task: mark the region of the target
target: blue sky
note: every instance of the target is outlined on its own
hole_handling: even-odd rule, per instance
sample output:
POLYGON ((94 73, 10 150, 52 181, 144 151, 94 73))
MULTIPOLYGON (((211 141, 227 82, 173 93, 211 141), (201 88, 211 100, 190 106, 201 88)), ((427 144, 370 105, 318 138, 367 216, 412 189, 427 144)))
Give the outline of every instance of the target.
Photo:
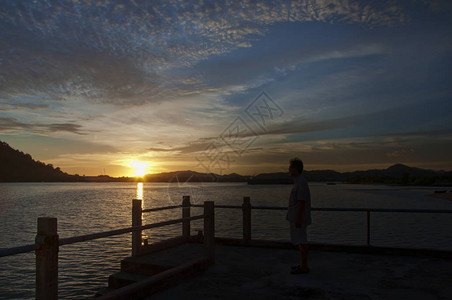
POLYGON ((201 4, 185 1, 0 1, 0 139, 42 161, 58 166, 66 172, 90 175, 105 173, 115 176, 133 175, 133 161, 145 162, 148 173, 189 169, 204 172, 252 174, 286 170, 289 158, 296 156, 304 160, 306 169, 332 169, 340 171, 387 167, 395 163, 433 169, 452 170, 451 75, 451 18, 452 6, 449 1, 434 0, 388 1, 343 1, 339 0, 281 1, 206 1, 201 4))

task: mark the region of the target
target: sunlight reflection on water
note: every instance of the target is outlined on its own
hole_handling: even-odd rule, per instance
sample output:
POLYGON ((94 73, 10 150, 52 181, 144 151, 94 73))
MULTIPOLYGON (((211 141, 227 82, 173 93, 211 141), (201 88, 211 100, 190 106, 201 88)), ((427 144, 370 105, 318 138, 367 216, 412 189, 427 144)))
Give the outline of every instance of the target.
POLYGON ((143 200, 143 184, 142 182, 138 182, 137 185, 136 199, 143 200))

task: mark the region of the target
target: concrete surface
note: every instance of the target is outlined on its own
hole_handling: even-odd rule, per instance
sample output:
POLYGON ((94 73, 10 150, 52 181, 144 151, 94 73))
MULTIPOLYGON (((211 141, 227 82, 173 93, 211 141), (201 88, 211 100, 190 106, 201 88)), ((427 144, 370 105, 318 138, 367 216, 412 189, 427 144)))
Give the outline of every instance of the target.
POLYGON ((248 299, 345 299, 452 299, 452 260, 445 258, 429 258, 375 255, 350 253, 315 251, 310 251, 310 274, 290 275, 290 266, 298 263, 298 250, 228 246, 216 246, 216 264, 197 277, 185 280, 170 288, 148 297, 147 299, 231 299, 239 300, 248 299))

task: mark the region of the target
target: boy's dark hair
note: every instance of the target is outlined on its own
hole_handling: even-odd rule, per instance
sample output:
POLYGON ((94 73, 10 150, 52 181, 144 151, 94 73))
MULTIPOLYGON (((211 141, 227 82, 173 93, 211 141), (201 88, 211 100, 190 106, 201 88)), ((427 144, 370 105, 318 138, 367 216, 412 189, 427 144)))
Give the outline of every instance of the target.
POLYGON ((295 168, 301 175, 302 172, 304 167, 303 163, 300 159, 296 158, 294 158, 290 160, 290 166, 291 168, 295 168))

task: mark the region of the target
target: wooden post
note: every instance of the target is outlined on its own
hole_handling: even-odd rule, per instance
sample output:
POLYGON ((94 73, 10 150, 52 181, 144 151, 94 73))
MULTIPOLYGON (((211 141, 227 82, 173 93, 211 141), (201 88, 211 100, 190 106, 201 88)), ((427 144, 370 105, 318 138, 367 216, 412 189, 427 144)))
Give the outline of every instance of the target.
POLYGON ((250 197, 244 197, 243 200, 242 208, 243 218, 243 239, 245 243, 248 243, 251 239, 251 208, 250 197))
MULTIPOLYGON (((142 200, 138 199, 133 199, 132 206, 132 225, 133 227, 138 226, 142 226, 142 200)), ((136 231, 132 232, 132 256, 137 256, 139 253, 141 248, 142 240, 142 231, 136 231)))
POLYGON ((209 258, 211 263, 214 264, 215 262, 215 222, 214 201, 205 201, 204 204, 204 236, 203 241, 206 252, 209 258))
POLYGON ((370 209, 367 209, 366 213, 367 217, 367 243, 366 241, 367 246, 370 246, 370 209))
POLYGON ((35 242, 40 244, 40 246, 36 251, 36 299, 41 300, 39 299, 47 300, 58 299, 58 259, 59 241, 57 231, 57 218, 41 217, 37 221, 37 233, 35 242))
MULTIPOLYGON (((186 218, 190 217, 190 196, 183 196, 182 207, 182 218, 186 218)), ((182 236, 186 238, 189 238, 190 234, 190 221, 183 221, 182 224, 182 236)))

